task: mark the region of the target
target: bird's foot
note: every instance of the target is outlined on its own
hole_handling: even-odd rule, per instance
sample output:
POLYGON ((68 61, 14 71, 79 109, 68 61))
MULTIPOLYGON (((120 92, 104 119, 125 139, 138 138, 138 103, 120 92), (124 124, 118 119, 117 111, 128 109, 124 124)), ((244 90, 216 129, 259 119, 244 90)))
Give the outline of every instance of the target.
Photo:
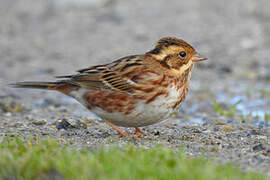
POLYGON ((146 136, 150 134, 148 133, 143 132, 140 128, 136 127, 135 128, 135 133, 133 134, 137 134, 139 136, 146 136))
POLYGON ((142 137, 146 135, 148 135, 143 132, 137 127, 135 128, 135 132, 134 134, 130 134, 123 131, 119 128, 110 122, 111 121, 105 120, 106 123, 113 129, 118 132, 120 137, 142 137))

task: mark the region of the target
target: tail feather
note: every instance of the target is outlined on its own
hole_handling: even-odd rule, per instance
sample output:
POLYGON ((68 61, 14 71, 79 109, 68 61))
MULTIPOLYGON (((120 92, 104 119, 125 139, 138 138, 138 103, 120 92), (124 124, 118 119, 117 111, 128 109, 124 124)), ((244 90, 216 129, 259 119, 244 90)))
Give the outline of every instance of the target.
POLYGON ((55 87, 59 86, 60 83, 56 82, 17 82, 19 83, 10 84, 12 87, 17 88, 33 88, 42 89, 46 89, 57 88, 55 87))
POLYGON ((12 84, 10 84, 12 87, 17 88, 30 88, 39 89, 54 90, 59 91, 63 93, 67 94, 72 90, 75 88, 77 88, 79 87, 75 85, 64 81, 60 81, 56 82, 20 82, 12 84))

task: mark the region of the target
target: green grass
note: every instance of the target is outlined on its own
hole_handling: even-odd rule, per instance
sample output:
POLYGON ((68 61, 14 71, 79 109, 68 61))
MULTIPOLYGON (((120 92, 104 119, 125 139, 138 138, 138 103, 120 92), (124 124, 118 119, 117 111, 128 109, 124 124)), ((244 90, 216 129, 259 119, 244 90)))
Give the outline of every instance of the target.
POLYGON ((91 151, 86 149, 82 150, 75 149, 66 145, 62 145, 53 140, 39 140, 34 143, 31 141, 25 142, 17 138, 4 138, 0 144, 0 179, 4 178, 15 179, 37 179, 52 178, 53 175, 67 179, 156 179, 186 179, 190 180, 195 179, 208 179, 206 180, 217 179, 225 180, 228 179, 267 179, 264 175, 251 172, 246 173, 241 170, 230 165, 218 165, 210 161, 203 158, 193 158, 184 154, 182 151, 176 152, 164 147, 159 146, 152 149, 137 148, 132 146, 122 148, 116 147, 111 147, 110 150, 101 149, 91 151))
POLYGON ((217 102, 214 102, 213 109, 214 107, 214 111, 219 113, 220 115, 225 116, 232 118, 235 116, 235 111, 237 106, 241 101, 236 102, 238 103, 233 104, 230 108, 226 110, 221 107, 217 102))

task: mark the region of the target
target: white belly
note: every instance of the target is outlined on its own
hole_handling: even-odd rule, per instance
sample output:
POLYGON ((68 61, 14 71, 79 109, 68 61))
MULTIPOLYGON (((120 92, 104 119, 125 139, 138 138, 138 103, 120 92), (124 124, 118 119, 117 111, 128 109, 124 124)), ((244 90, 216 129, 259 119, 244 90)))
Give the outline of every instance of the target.
POLYGON ((136 107, 131 113, 127 114, 121 113, 122 112, 117 112, 109 113, 98 107, 91 109, 92 112, 103 119, 109 120, 109 121, 118 126, 129 127, 138 127, 150 125, 167 119, 177 110, 179 106, 174 109, 175 108, 172 108, 177 101, 178 100, 181 89, 178 92, 175 88, 171 88, 169 91, 169 95, 166 97, 162 95, 158 97, 153 101, 147 104, 146 104, 144 100, 139 100, 135 106, 136 107))

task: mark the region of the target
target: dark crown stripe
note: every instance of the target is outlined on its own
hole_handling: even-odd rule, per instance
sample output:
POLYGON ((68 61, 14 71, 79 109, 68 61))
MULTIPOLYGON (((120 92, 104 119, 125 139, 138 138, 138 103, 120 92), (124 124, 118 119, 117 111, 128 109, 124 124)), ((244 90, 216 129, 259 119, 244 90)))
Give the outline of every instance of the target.
POLYGON ((164 40, 166 41, 162 41, 159 43, 167 47, 174 45, 178 45, 180 44, 172 41, 170 41, 164 40))

